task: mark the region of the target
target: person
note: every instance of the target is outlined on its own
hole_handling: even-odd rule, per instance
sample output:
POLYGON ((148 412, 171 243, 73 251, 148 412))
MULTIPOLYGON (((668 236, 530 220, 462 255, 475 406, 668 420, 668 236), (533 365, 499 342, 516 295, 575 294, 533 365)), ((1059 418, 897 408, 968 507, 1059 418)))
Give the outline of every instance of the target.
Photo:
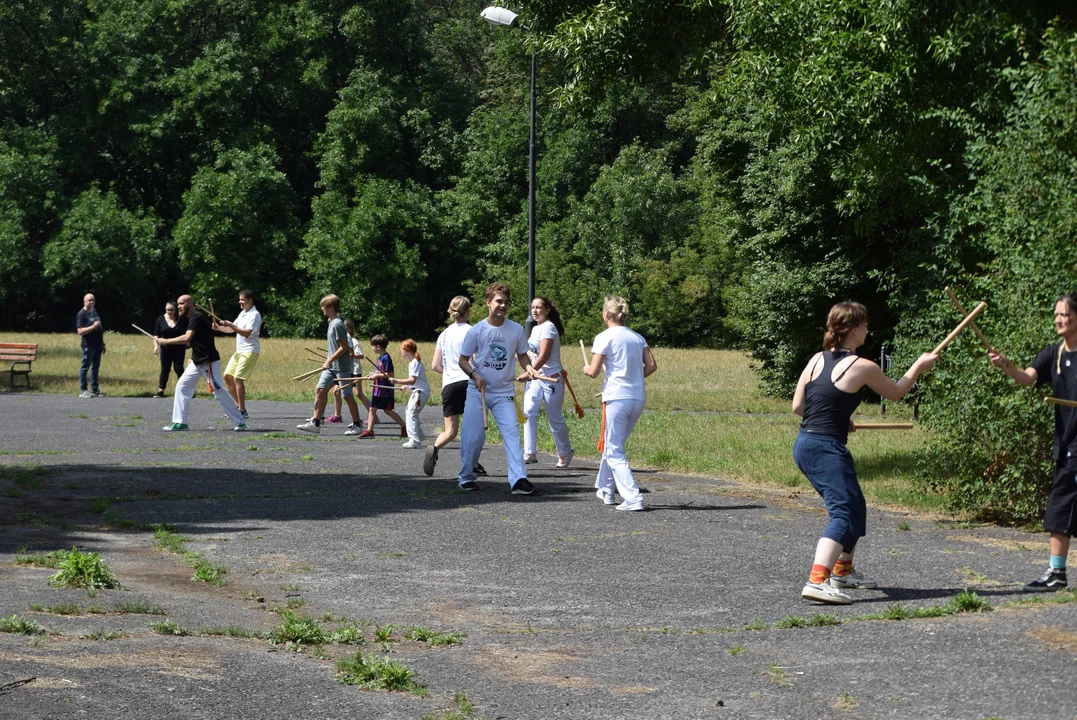
MULTIPOLYGON (((154 398, 164 398, 166 388, 170 373, 174 371, 178 379, 183 375, 186 352, 186 345, 171 345, 161 346, 155 342, 154 351, 160 360, 159 387, 154 398)), ((155 337, 172 338, 182 335, 187 332, 187 319, 179 317, 176 303, 172 301, 167 301, 164 314, 157 319, 153 333, 155 337)))
POLYGON ((408 440, 402 446, 407 449, 418 449, 422 448, 421 441, 426 437, 421 427, 420 414, 430 395, 430 387, 426 377, 425 369, 416 342, 412 339, 407 339, 401 342, 400 348, 404 359, 408 364, 408 377, 403 379, 391 378, 390 382, 395 385, 408 386, 412 388, 405 414, 405 421, 408 440))
MULTIPOLYGON (((1025 592, 1051 592, 1068 588, 1066 562, 1071 538, 1077 531, 1077 408, 1056 405, 1054 409, 1054 432, 1052 456, 1055 462, 1054 478, 1044 515, 1044 528, 1049 534, 1049 565, 1044 575, 1022 587, 1025 592)), ((992 364, 1000 369, 1021 386, 1051 384, 1053 397, 1077 402, 1077 293, 1068 293, 1057 298, 1054 310, 1054 325, 1061 342, 1045 347, 1026 369, 1022 370, 1002 354, 992 349, 989 354, 992 364)))
MULTIPOLYGON (((353 363, 353 370, 359 371, 362 366, 362 361, 365 357, 360 344, 355 338, 355 329, 353 321, 345 318, 344 322, 348 337, 348 341, 351 349, 351 356, 353 363)), ((342 405, 341 393, 342 389, 341 385, 335 385, 332 390, 334 397, 334 414, 326 419, 326 423, 341 423, 343 420, 341 415, 342 405)), ((359 401, 367 411, 369 416, 370 408, 370 403, 363 390, 361 383, 355 381, 352 388, 359 401)))
POLYGON ((643 511, 644 504, 626 456, 625 447, 628 438, 642 414, 646 398, 644 380, 657 370, 657 364, 645 339, 624 325, 630 315, 627 300, 618 296, 606 296, 601 317, 608 328, 595 337, 592 346, 592 359, 582 372, 593 379, 604 370, 602 397, 603 404, 601 449, 602 455, 595 483, 597 497, 606 505, 615 505, 614 487, 623 500, 615 509, 622 511, 643 511))
MULTIPOLYGON (((565 383, 542 380, 533 380, 527 383, 524 396, 523 410, 526 420, 524 427, 524 458, 526 464, 537 463, 537 428, 541 405, 545 403, 548 424, 553 435, 558 458, 557 468, 568 468, 574 455, 562 409, 565 393, 565 383)), ((536 324, 531 332, 528 344, 533 367, 547 377, 558 378, 563 372, 560 353, 561 345, 560 337, 565 332, 557 306, 546 297, 537 297, 531 302, 530 313, 536 324)))
POLYGON ((491 283, 484 292, 489 316, 468 330, 460 346, 459 368, 469 379, 461 436, 461 468, 457 483, 462 490, 476 490, 475 466, 485 440, 484 404, 494 417, 502 438, 508 466, 508 478, 512 495, 535 495, 536 489, 528 479, 523 458, 515 404, 513 358, 517 360, 527 376, 532 380, 537 375, 527 354, 527 340, 522 326, 506 317, 510 300, 510 289, 504 283, 491 283))
POLYGON ((321 428, 321 420, 327 403, 330 386, 337 385, 341 387, 341 395, 348 407, 352 420, 344 434, 350 436, 359 435, 359 414, 350 383, 340 381, 340 378, 352 377, 353 371, 350 345, 347 338, 346 326, 340 316, 340 298, 332 293, 322 298, 320 305, 323 315, 329 319, 327 334, 327 357, 322 366, 322 370, 316 389, 315 401, 311 418, 296 427, 301 431, 318 434, 321 428))
POLYGON ((370 340, 372 349, 377 357, 375 364, 376 369, 367 376, 374 381, 374 388, 371 393, 370 405, 366 428, 358 437, 363 438, 374 437, 373 426, 377 421, 376 410, 381 409, 400 426, 400 438, 408 437, 405 422, 395 411, 394 391, 385 387, 392 384, 395 370, 391 356, 387 353, 388 339, 384 334, 376 334, 370 340))
MULTIPOLYGON (((432 476, 439 458, 440 449, 456 438, 459 430, 459 418, 464 412, 467 397, 468 379, 459 366, 460 347, 471 326, 469 322, 471 303, 467 297, 455 296, 450 303, 448 313, 453 322, 438 337, 431 367, 436 372, 443 374, 441 394, 444 428, 432 445, 428 446, 424 454, 423 471, 428 476, 432 476)), ((476 460, 473 470, 476 476, 487 476, 487 471, 476 460)))
POLYGON ((262 316, 255 306, 253 291, 244 288, 239 294, 239 304, 241 311, 235 321, 222 320, 212 326, 215 331, 236 335, 236 349, 229 361, 224 372, 224 379, 228 391, 238 407, 244 420, 250 419, 245 404, 245 384, 250 378, 260 356, 260 331, 262 323, 262 316))
POLYGON ((191 345, 191 361, 175 385, 172 423, 164 427, 165 431, 188 431, 188 415, 190 402, 194 395, 200 377, 206 376, 210 391, 220 404, 226 415, 232 422, 234 431, 245 431, 246 426, 238 407, 228 393, 223 391, 224 385, 220 370, 220 357, 215 345, 213 331, 210 321, 194 308, 194 302, 190 295, 183 295, 176 301, 180 317, 186 319, 187 327, 183 334, 172 338, 154 337, 158 346, 191 345))
POLYGON ((105 395, 99 388, 99 370, 102 357, 106 349, 102 322, 96 308, 96 297, 88 292, 84 297, 82 309, 78 312, 76 320, 76 329, 81 338, 82 360, 79 374, 80 398, 100 397, 105 395))
POLYGON ((848 433, 856 430, 851 417, 860 403, 862 388, 866 386, 887 400, 898 401, 913 387, 920 375, 934 366, 938 355, 923 353, 899 380, 893 382, 873 361, 857 357, 856 350, 864 343, 868 333, 868 315, 865 306, 855 302, 839 302, 829 310, 822 350, 811 358, 800 375, 792 403, 792 412, 803 418, 793 450, 795 464, 822 498, 828 514, 829 522, 816 546, 811 572, 801 594, 803 598, 831 604, 850 604, 853 598, 842 590, 877 587, 876 583, 860 574, 854 567, 854 554, 858 540, 866 534, 866 503, 858 481, 852 457, 846 446, 848 433))

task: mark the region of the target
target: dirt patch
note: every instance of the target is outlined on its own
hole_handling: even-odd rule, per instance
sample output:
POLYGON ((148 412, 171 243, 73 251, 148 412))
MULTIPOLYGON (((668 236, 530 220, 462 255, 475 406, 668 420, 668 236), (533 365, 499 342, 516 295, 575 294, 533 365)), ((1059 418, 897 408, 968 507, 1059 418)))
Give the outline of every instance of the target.
POLYGON ((1042 554, 1048 550, 1047 543, 1038 540, 1028 541, 1019 541, 977 536, 970 534, 948 535, 945 540, 978 544, 983 546, 1004 549, 1012 551, 1035 551, 1042 554))
POLYGON ((257 557, 256 562, 263 566, 254 570, 251 574, 300 574, 312 572, 313 567, 309 562, 301 561, 284 554, 270 554, 257 557))
POLYGON ((1054 627, 1044 627, 1029 632, 1028 634, 1038 639, 1050 648, 1057 650, 1062 650, 1070 653, 1077 654, 1077 633, 1054 627))
POLYGON ((609 690, 611 694, 620 695, 648 694, 657 692, 657 688, 655 688, 644 686, 614 686, 609 690))
POLYGON ((530 683, 569 688, 588 688, 597 685, 593 679, 578 675, 567 675, 554 671, 560 666, 580 663, 583 659, 580 655, 570 654, 576 649, 566 648, 562 651, 534 651, 493 646, 480 649, 478 655, 479 662, 507 680, 523 680, 530 683))
POLYGON ((209 671, 220 668, 220 663, 215 656, 204 648, 190 651, 183 650, 150 648, 142 650, 120 650, 114 653, 95 652, 82 654, 65 653, 64 655, 42 654, 35 655, 0 652, 0 663, 21 663, 76 670, 119 669, 134 669, 199 680, 219 679, 218 674, 209 671))

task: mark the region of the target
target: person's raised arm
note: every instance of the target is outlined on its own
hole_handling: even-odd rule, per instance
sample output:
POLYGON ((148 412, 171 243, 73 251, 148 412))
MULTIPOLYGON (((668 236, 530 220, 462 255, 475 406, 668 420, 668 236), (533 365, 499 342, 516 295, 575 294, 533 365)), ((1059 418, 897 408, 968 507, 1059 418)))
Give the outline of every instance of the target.
POLYGON ((932 369, 939 356, 931 353, 923 353, 900 379, 895 382, 886 376, 878 365, 871 361, 861 358, 855 362, 860 377, 866 385, 882 397, 888 400, 895 401, 900 400, 913 386, 922 372, 932 369))
POLYGON ((159 337, 155 338, 158 345, 173 345, 182 344, 184 345, 189 344, 193 337, 194 331, 189 329, 185 334, 172 338, 161 338, 159 337))
POLYGON ((1035 384, 1038 379, 1038 371, 1031 367, 1022 370, 1014 363, 1002 354, 996 351, 989 351, 989 357, 992 365, 1001 369, 1018 384, 1024 386, 1029 386, 1035 384))

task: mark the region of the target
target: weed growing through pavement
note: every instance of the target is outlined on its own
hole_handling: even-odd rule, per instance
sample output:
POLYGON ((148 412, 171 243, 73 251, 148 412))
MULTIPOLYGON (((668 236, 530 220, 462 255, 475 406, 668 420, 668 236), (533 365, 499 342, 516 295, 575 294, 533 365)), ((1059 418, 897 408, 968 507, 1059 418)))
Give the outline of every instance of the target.
POLYGON ((286 585, 279 586, 281 590, 287 592, 295 592, 299 590, 298 584, 290 584, 286 585))
POLYGON ((39 625, 35 621, 22 619, 14 614, 9 617, 0 616, 0 633, 4 633, 28 635, 43 635, 46 631, 39 625))
POLYGON ((746 650, 746 646, 742 645, 737 645, 729 647, 729 655, 734 656, 744 653, 746 650))
POLYGON ((314 455, 312 454, 305 454, 300 457, 300 460, 306 462, 313 461, 314 459, 314 455))
POLYGON ((160 615, 167 615, 167 611, 162 607, 144 602, 120 602, 110 611, 106 609, 106 613, 127 614, 160 615))
POLYGON ((911 526, 907 521, 903 521, 896 527, 900 531, 911 531, 911 526))
POLYGON ((809 626, 807 621, 803 618, 799 616, 790 616, 774 624, 774 627, 779 628, 804 628, 809 626))
POLYGON ((246 449, 248 451, 258 451, 259 449, 257 445, 248 445, 246 449))
POLYGON ((838 698, 834 701, 833 706, 835 709, 842 710, 850 710, 858 706, 858 702, 847 690, 843 688, 838 698))
POLYGON ((441 632, 432 630, 418 626, 412 626, 406 632, 405 637, 410 640, 427 643, 431 647, 439 647, 457 645, 461 643, 465 636, 463 633, 455 632, 441 632))
POLYGON ((86 635, 80 636, 84 639, 98 641, 104 641, 121 639, 126 636, 120 631, 98 631, 86 635))
POLYGON ((161 635, 176 636, 187 636, 191 634, 187 629, 170 620, 163 620, 149 623, 148 627, 153 632, 161 635))
POLYGON ((768 669, 768 673, 773 681, 779 685, 784 686, 788 686, 792 684, 792 682, 785 668, 778 666, 776 662, 772 662, 768 669))
POLYGON ((756 631, 765 630, 769 628, 768 624, 757 619, 744 626, 744 630, 749 631, 756 631))
POLYGON ((281 613, 282 622, 280 626, 267 634, 267 639, 274 644, 283 644, 286 649, 296 652, 300 652, 304 645, 319 645, 327 642, 327 636, 320 624, 316 619, 295 614, 288 609, 281 613))
POLYGON ((970 582, 981 584, 987 581, 987 575, 984 574, 969 567, 960 567, 956 569, 967 578, 970 582))
POLYGON ((375 642, 386 643, 395 642, 395 640, 392 636, 396 626, 391 624, 383 626, 375 626, 374 637, 375 642))
POLYGON ((453 701, 455 708, 447 710, 440 714, 425 714, 420 716, 420 720, 469 720, 473 717, 474 705, 462 690, 454 692, 453 701))
POLYGON ((106 563, 100 560, 99 554, 91 552, 82 553, 74 546, 71 551, 60 551, 64 554, 57 567, 58 571, 48 579, 49 586, 60 587, 85 588, 91 595, 95 590, 119 588, 120 585, 106 563))
POLYGON ((219 636, 245 638, 251 638, 256 637, 256 633, 242 627, 234 625, 220 627, 211 627, 200 629, 199 634, 210 636, 219 636))
POLYGON ((382 690, 408 692, 422 697, 428 694, 426 687, 415 680, 414 671, 399 661, 372 655, 365 659, 359 650, 353 656, 341 658, 337 663, 338 678, 341 682, 373 690, 382 690))
POLYGON ((288 598, 286 601, 286 607, 289 609, 297 609, 307 604, 306 600, 302 598, 288 598))
POLYGON ((78 605, 73 603, 63 603, 55 606, 45 607, 38 605, 31 605, 29 609, 33 612, 37 612, 60 615, 64 616, 79 615, 81 611, 78 605))
POLYGON ((365 637, 362 631, 356 624, 343 626, 329 633, 327 637, 327 641, 332 644, 344 644, 357 645, 365 643, 365 637))
POLYGON ((220 586, 225 584, 224 575, 229 571, 225 565, 215 565, 204 559, 201 553, 187 549, 186 545, 191 539, 176 532, 176 528, 167 524, 159 524, 154 526, 153 533, 156 545, 163 550, 182 556, 187 564, 194 568, 194 574, 191 579, 192 582, 204 582, 220 586))

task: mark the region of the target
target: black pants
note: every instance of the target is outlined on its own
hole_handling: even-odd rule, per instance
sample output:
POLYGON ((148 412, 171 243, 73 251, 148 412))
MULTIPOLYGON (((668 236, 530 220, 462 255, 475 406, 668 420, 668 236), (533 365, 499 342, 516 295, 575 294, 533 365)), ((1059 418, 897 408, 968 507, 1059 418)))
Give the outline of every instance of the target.
POLYGON ((166 350, 162 347, 159 353, 160 366, 159 383, 158 387, 162 390, 166 387, 169 377, 170 370, 174 370, 178 378, 183 374, 184 370, 185 348, 178 352, 166 350))
POLYGON ((1045 511, 1044 528, 1049 532, 1061 533, 1071 537, 1077 534, 1077 458, 1064 457, 1056 462, 1054 481, 1045 511))

